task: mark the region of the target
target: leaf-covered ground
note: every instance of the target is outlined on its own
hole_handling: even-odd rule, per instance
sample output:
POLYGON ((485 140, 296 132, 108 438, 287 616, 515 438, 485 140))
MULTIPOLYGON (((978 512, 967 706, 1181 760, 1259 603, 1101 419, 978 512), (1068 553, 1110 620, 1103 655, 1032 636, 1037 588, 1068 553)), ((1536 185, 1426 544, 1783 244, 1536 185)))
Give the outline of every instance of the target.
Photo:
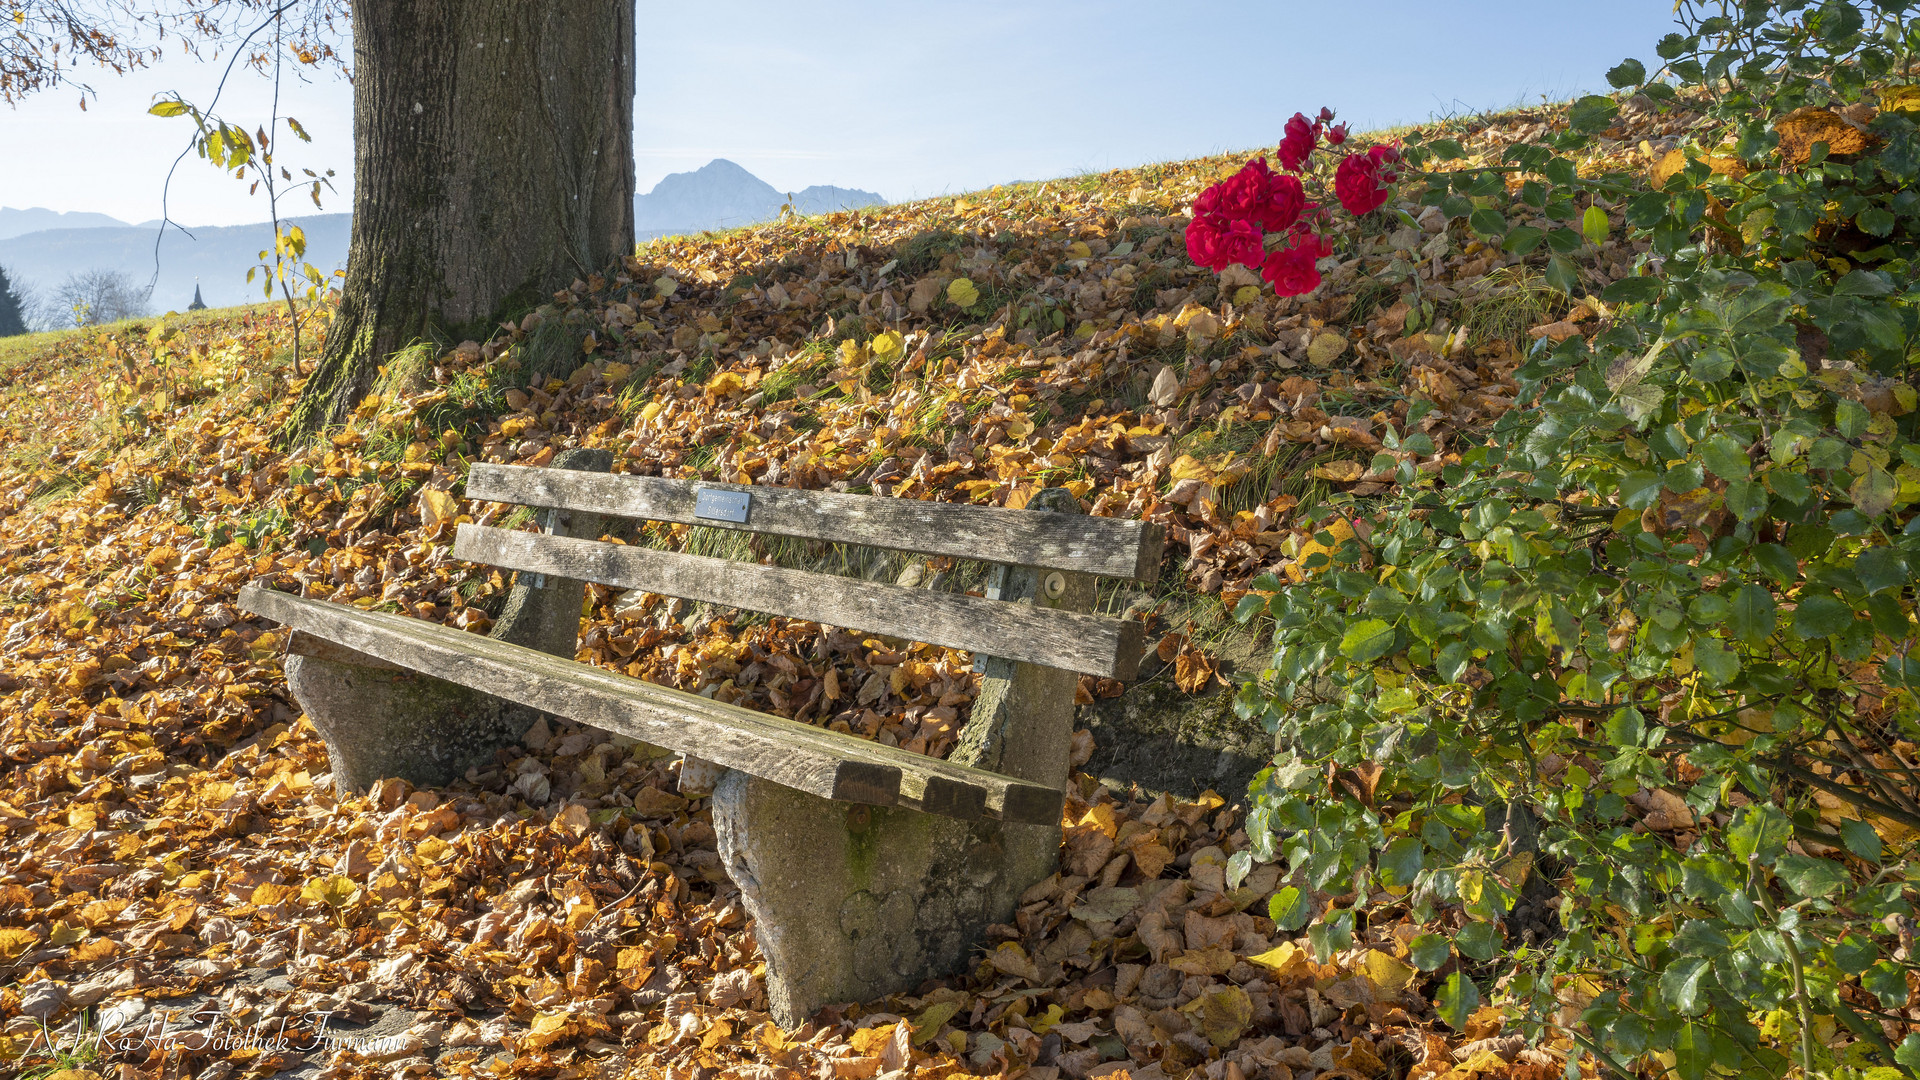
MULTIPOLYGON (((1607 313, 1557 302, 1533 267, 1416 208, 1346 234, 1319 293, 1278 301, 1249 274, 1218 279, 1186 259, 1182 209, 1245 155, 1102 174, 646 245, 613 279, 584 281, 489 340, 398 357, 349 429, 290 456, 269 442, 299 386, 285 316, 263 308, 42 338, 0 359, 0 1070, 63 1065, 140 1077, 268 1075, 303 1059, 271 1048, 147 1042, 54 1059, 79 1024, 139 1022, 213 994, 234 1023, 275 1025, 327 1008, 346 1021, 398 1004, 419 1016, 377 1055, 313 1054, 328 1075, 1095 1076, 1542 1078, 1563 1074, 1563 1045, 1527 1046, 1490 1007, 1459 1032, 1434 1020, 1431 974, 1410 964, 1411 924, 1374 923, 1327 965, 1266 916, 1285 867, 1232 875, 1243 793, 1139 799, 1076 775, 1059 874, 1028 892, 1013 923, 992 929, 971 971, 904 996, 834 1007, 797 1032, 770 1023, 753 931, 720 867, 705 799, 681 797, 672 758, 592 730, 535 728, 522 748, 445 790, 332 794, 325 749, 286 692, 282 632, 232 607, 248 581, 485 631, 509 581, 449 557, 457 521, 525 522, 526 513, 462 498, 468 461, 544 462, 571 445, 613 449, 616 470, 1020 507, 1043 485, 1069 487, 1092 513, 1165 522, 1172 542, 1160 588, 1103 592, 1106 610, 1151 622, 1169 678, 1195 693, 1220 676, 1204 640, 1261 571, 1297 577, 1316 545, 1294 511, 1328 491, 1380 492, 1393 478, 1371 464, 1413 397, 1431 399, 1432 469, 1514 400, 1511 372, 1531 338, 1591 332, 1607 313)), ((593 589, 581 660, 937 756, 950 747, 975 693, 967 655, 593 589)), ((978 567, 649 526, 617 539, 955 589, 977 584, 978 567)), ((1691 122, 1629 102, 1607 165, 1643 171, 1691 122)), ((1474 154, 1559 121, 1545 109, 1451 125, 1474 154)), ((1593 283, 1624 274, 1635 252, 1615 238, 1583 253, 1593 283)), ((1648 828, 1680 829, 1657 796, 1647 792, 1648 828)), ((1126 692, 1118 682, 1085 679, 1082 701, 1126 692)))

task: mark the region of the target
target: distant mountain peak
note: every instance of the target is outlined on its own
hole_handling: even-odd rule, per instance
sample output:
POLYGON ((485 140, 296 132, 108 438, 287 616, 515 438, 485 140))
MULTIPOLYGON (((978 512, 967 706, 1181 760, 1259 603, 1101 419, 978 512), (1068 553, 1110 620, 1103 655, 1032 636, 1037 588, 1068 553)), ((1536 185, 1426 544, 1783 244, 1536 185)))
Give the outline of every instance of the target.
MULTIPOLYGON (((717 158, 694 170, 667 175, 649 192, 635 197, 635 234, 642 239, 741 226, 775 218, 790 197, 729 159, 717 158)), ((816 184, 790 196, 797 211, 808 215, 886 203, 884 199, 874 192, 816 184)))

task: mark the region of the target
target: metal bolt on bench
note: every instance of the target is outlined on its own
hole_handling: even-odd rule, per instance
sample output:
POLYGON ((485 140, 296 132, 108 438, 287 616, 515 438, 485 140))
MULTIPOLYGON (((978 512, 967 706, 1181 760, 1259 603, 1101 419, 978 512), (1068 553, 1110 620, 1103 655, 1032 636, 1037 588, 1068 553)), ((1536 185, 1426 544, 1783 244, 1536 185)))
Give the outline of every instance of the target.
POLYGON ((1023 510, 610 474, 606 451, 574 450, 548 468, 475 464, 466 483, 468 497, 543 508, 541 534, 461 524, 453 555, 518 571, 517 585, 492 635, 248 587, 239 606, 292 627, 286 671, 292 691, 326 741, 340 790, 363 790, 386 775, 428 786, 443 784, 515 741, 544 712, 666 747, 722 771, 712 790, 713 818, 724 866, 740 889, 766 960, 773 1015, 791 1029, 827 1003, 878 997, 960 969, 989 924, 1009 921, 1020 893, 1052 872, 1057 860, 1077 673, 1131 679, 1143 650, 1140 624, 1092 615, 1095 575, 1149 581, 1157 575, 1164 533, 1154 524, 1083 516, 1070 492, 1046 488, 1023 510), (946 761, 730 705, 573 661, 586 581, 975 651, 984 681, 960 740, 946 761), (681 523, 980 560, 996 564, 985 599, 597 541, 609 516, 681 523))

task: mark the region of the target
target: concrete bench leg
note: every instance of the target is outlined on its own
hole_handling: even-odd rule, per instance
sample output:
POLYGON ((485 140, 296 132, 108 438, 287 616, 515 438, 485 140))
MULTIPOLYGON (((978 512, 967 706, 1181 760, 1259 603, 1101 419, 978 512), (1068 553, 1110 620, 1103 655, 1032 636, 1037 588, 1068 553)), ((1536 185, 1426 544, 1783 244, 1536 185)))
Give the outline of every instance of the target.
POLYGON ((517 741, 538 714, 459 685, 410 672, 307 655, 289 655, 284 664, 290 690, 327 744, 336 792, 343 794, 364 793, 378 780, 397 776, 417 786, 439 786, 465 774, 467 769, 492 763, 496 750, 517 741))
MULTIPOLYGON (((327 744, 338 793, 364 792, 377 780, 395 776, 422 788, 440 786, 492 761, 497 750, 515 744, 542 714, 447 681, 423 676, 296 631, 284 666, 291 692, 327 744)), ((576 654, 585 586, 578 580, 521 574, 490 636, 572 660, 576 654)), ((544 528, 550 534, 598 538, 604 530, 604 519, 587 513, 543 510, 544 528)), ((550 467, 605 472, 612 466, 610 451, 578 448, 558 454, 550 467)))
MULTIPOLYGON (((740 890, 768 968, 769 1003, 777 1023, 792 1030, 828 1003, 875 999, 963 969, 989 924, 1010 922, 1020 894, 1055 870, 1061 837, 1060 827, 960 821, 910 810, 836 803, 736 771, 727 771, 713 791, 714 822, 723 863, 740 890)), ((1076 675, 1068 672, 988 657, 980 696, 951 761, 1060 787, 1066 783, 1076 675)), ((996 570, 998 596, 1071 611, 1091 611, 1094 595, 1092 578, 1005 566, 996 570)), ((1033 507, 1077 514, 1078 506, 1067 492, 1050 489, 1035 497, 1033 507)))

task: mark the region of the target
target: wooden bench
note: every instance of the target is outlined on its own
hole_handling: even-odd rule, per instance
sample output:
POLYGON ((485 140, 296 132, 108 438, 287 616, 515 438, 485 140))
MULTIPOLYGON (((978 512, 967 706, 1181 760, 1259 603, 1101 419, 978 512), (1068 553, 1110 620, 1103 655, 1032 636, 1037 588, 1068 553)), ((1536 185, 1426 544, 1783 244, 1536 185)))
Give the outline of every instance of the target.
POLYGON ((1140 623, 1092 615, 1095 576, 1152 581, 1164 541, 1158 525, 1083 516, 1070 492, 1047 488, 1022 510, 609 474, 605 450, 563 453, 549 469, 475 464, 467 480, 467 497, 543 508, 541 534, 461 524, 453 555, 517 571, 517 583, 490 637, 416 619, 248 587, 239 606, 292 628, 286 667, 291 690, 327 743, 338 788, 356 792, 389 775, 426 787, 446 783, 516 742, 542 713, 564 717, 682 753, 682 780, 711 762, 713 818, 724 866, 740 889, 767 963, 770 1006, 782 1025, 797 1026, 824 1004, 882 996, 963 967, 988 925, 1010 921, 1018 896, 1056 867, 1077 674, 1131 678, 1143 649, 1140 623), (731 705, 575 662, 585 581, 975 651, 983 684, 957 746, 946 761, 731 705), (978 560, 991 564, 987 596, 977 597, 598 541, 612 517, 679 523, 978 560))

